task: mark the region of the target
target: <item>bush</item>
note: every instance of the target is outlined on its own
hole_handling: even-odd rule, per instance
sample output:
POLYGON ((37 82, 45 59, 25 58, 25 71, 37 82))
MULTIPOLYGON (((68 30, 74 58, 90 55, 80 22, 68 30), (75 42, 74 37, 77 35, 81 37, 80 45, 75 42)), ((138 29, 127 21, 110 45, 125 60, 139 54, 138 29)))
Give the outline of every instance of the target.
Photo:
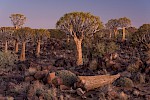
POLYGON ((133 87, 134 86, 133 82, 130 78, 122 77, 118 79, 117 79, 115 83, 115 85, 123 87, 133 87))
POLYGON ((57 71, 56 74, 56 76, 60 77, 62 80, 64 85, 69 86, 75 85, 74 84, 77 80, 77 76, 73 73, 69 71, 65 70, 60 70, 62 71, 57 71))
POLYGON ((12 70, 15 66, 15 64, 18 60, 18 56, 15 54, 9 51, 6 53, 0 51, 0 70, 7 71, 12 70))

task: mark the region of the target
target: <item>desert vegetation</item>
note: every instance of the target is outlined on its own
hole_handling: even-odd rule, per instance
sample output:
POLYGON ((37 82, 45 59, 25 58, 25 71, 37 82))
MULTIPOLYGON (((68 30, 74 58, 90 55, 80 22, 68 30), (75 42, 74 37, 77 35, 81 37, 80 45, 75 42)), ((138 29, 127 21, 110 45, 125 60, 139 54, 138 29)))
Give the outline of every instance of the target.
POLYGON ((131 19, 124 17, 117 19, 110 19, 105 25, 102 21, 99 16, 92 15, 91 13, 81 12, 71 12, 63 15, 56 23, 56 29, 33 29, 29 27, 23 27, 26 20, 26 16, 22 14, 12 14, 10 17, 13 27, 1 27, 0 30, 0 100, 80 100, 84 99, 89 100, 135 100, 133 99, 142 100, 150 100, 150 28, 150 24, 143 24, 138 29, 131 25, 131 19))

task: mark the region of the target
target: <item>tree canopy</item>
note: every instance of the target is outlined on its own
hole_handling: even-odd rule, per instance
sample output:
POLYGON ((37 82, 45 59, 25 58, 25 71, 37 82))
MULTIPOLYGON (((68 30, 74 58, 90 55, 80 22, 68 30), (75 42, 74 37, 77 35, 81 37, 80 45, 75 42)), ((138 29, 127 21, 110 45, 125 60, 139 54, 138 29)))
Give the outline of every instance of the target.
POLYGON ((26 17, 24 15, 20 14, 11 14, 10 18, 12 23, 16 29, 21 28, 25 22, 26 21, 26 17))
POLYGON ((103 27, 102 23, 99 17, 93 15, 89 13, 79 12, 71 12, 73 13, 68 13, 66 14, 62 17, 60 19, 56 24, 56 28, 60 29, 66 33, 69 34, 74 37, 77 36, 79 38, 83 38, 83 36, 89 34, 94 33, 98 31, 99 31, 100 28, 103 27))

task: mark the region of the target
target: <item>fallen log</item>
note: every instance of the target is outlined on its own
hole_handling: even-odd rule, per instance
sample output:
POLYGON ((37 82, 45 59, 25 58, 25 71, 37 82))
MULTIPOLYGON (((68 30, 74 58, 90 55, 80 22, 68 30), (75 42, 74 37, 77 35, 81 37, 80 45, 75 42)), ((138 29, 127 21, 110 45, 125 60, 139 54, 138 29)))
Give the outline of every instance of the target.
POLYGON ((118 75, 104 75, 90 76, 78 76, 78 80, 76 84, 76 87, 84 89, 87 91, 92 90, 96 88, 102 87, 102 86, 110 84, 116 80, 116 79, 120 77, 120 74, 116 74, 118 75))

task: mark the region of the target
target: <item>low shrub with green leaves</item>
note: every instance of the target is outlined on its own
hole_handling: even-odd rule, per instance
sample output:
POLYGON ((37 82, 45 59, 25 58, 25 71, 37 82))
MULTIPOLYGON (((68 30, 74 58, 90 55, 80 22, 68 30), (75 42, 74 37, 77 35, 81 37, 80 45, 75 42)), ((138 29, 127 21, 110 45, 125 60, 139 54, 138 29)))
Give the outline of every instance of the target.
POLYGON ((18 60, 18 56, 10 51, 7 52, 7 53, 0 51, 0 70, 7 71, 12 70, 15 66, 15 64, 18 60))
POLYGON ((60 77, 62 80, 64 85, 69 86, 75 85, 74 84, 77 80, 77 76, 73 73, 71 71, 65 70, 61 70, 56 72, 56 76, 60 77))

